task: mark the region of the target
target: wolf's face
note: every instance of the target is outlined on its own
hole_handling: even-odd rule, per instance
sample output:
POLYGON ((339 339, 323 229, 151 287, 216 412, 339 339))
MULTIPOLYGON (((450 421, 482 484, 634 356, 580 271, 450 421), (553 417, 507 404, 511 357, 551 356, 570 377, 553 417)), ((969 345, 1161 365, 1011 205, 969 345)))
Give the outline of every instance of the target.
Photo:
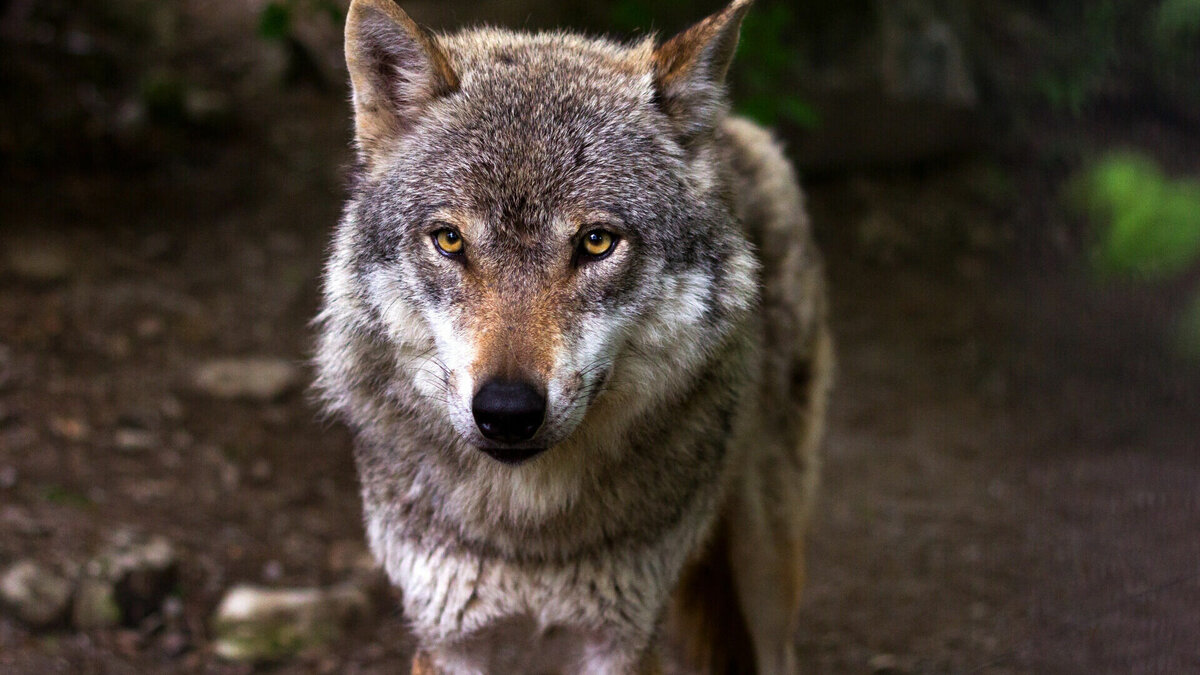
POLYGON ((354 249, 355 293, 399 355, 395 373, 377 374, 412 384, 428 414, 448 421, 462 441, 504 462, 520 462, 571 437, 602 393, 624 400, 626 417, 659 392, 659 382, 674 381, 719 342, 732 317, 753 302, 754 264, 734 221, 703 137, 720 106, 713 67, 723 73, 728 56, 703 52, 704 45, 621 46, 564 35, 524 36, 496 31, 477 31, 439 39, 423 32, 387 1, 356 3, 346 32, 365 175, 350 206, 342 238, 354 249))

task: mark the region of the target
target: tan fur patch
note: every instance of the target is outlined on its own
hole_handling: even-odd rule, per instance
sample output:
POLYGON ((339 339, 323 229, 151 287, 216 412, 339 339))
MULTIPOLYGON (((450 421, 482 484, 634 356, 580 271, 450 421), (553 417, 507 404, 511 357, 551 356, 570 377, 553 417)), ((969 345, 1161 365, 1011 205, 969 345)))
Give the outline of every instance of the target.
POLYGON ((476 357, 471 367, 474 380, 480 382, 497 377, 507 379, 530 379, 544 385, 552 375, 557 350, 561 342, 561 291, 556 288, 541 290, 530 297, 518 299, 497 290, 494 284, 475 282, 479 291, 477 305, 473 308, 471 329, 475 337, 476 357))
POLYGON ((438 671, 434 666, 430 657, 425 652, 418 652, 414 657, 411 668, 411 675, 439 675, 438 671))

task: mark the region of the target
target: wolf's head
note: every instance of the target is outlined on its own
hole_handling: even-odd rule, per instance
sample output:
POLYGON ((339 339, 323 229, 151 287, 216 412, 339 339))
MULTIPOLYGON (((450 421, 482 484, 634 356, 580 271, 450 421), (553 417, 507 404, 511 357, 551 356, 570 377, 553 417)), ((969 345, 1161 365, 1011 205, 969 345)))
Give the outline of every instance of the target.
POLYGON ((483 28, 445 36, 423 31, 390 0, 355 0, 349 10, 346 41, 362 177, 343 221, 329 271, 322 352, 323 387, 348 378, 393 398, 414 397, 426 429, 451 426, 464 448, 477 448, 504 462, 517 463, 566 440, 623 433, 630 420, 687 387, 755 301, 755 263, 735 220, 718 142, 725 109, 723 81, 749 0, 740 0, 663 44, 623 45, 561 33, 526 35, 483 28), (350 339, 383 342, 393 357, 352 373, 350 339))

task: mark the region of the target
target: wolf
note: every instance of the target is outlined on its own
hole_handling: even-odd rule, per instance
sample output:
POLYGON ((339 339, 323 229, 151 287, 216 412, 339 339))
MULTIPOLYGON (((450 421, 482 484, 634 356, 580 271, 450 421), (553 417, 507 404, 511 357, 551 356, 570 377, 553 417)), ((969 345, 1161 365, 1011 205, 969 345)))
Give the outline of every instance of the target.
POLYGON ((391 0, 354 0, 348 10, 344 45, 351 83, 358 170, 326 267, 316 355, 316 387, 326 408, 353 428, 368 544, 402 594, 403 612, 417 640, 413 673, 656 673, 664 671, 794 673, 798 603, 804 579, 804 541, 818 481, 818 453, 833 360, 822 268, 793 169, 767 131, 730 113, 724 81, 750 0, 736 1, 665 42, 651 36, 625 44, 566 32, 528 34, 486 27, 439 35, 420 27, 391 0))

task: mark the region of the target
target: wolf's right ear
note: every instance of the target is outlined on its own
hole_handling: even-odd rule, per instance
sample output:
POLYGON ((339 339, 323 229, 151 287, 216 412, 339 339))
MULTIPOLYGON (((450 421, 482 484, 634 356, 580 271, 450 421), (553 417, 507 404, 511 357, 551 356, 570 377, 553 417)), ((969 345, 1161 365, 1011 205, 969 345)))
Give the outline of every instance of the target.
POLYGON ((345 31, 345 55, 351 80, 357 143, 362 158, 368 162, 389 141, 403 133, 430 102, 458 90, 459 80, 435 37, 420 27, 391 0, 353 0, 348 10, 345 31))
POLYGON ((726 8, 710 16, 654 49, 653 60, 659 99, 664 110, 673 120, 685 139, 695 138, 711 128, 724 110, 725 100, 724 80, 736 50, 742 20, 753 0, 733 0, 726 8))

